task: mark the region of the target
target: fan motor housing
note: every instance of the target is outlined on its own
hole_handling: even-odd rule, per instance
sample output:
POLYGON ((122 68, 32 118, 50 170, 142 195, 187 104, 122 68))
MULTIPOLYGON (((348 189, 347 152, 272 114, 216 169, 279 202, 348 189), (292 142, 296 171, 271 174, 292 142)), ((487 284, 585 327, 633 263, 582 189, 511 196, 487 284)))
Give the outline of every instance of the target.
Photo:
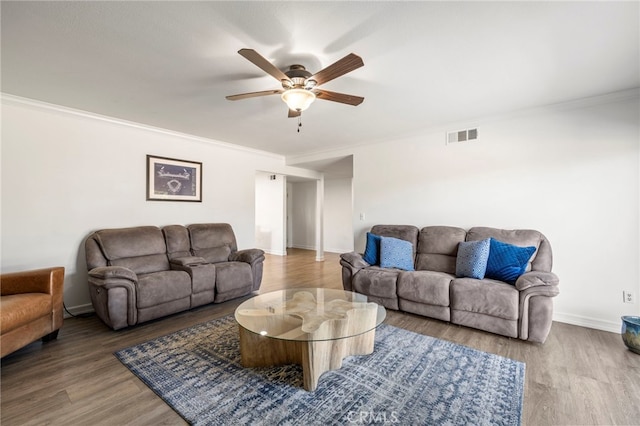
POLYGON ((308 72, 304 66, 296 64, 290 66, 288 71, 285 71, 285 75, 286 75, 290 78, 302 78, 306 79, 310 77, 312 75, 309 71, 308 72))
POLYGON ((288 77, 289 77, 290 81, 282 80, 282 84, 284 89, 297 88, 305 88, 310 89, 316 85, 316 81, 309 78, 313 75, 303 66, 298 64, 294 64, 289 67, 289 69, 283 73, 288 77))

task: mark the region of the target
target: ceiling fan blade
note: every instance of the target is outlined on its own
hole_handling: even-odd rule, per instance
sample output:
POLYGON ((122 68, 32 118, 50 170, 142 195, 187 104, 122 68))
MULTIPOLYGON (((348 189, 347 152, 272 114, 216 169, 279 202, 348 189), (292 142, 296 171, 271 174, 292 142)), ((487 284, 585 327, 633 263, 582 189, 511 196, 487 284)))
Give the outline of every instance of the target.
POLYGON ((359 56, 351 53, 333 64, 321 70, 312 76, 310 78, 316 81, 318 86, 325 83, 350 72, 364 65, 362 58, 359 56))
POLYGON ((284 91, 282 90, 268 90, 266 91, 252 92, 234 95, 225 96, 227 100, 233 100, 231 101, 239 100, 256 97, 272 95, 276 94, 280 94, 284 91))
POLYGON ((301 112, 299 111, 289 109, 288 116, 288 118, 292 118, 299 117, 301 114, 301 112))
POLYGON ((283 72, 262 56, 253 49, 249 49, 243 48, 238 51, 238 53, 270 75, 277 79, 280 83, 283 80, 290 81, 289 77, 283 72))
POLYGON ((317 98, 330 101, 342 103, 351 105, 356 106, 360 104, 364 101, 364 97, 357 96, 334 92, 329 91, 321 89, 313 90, 317 98))

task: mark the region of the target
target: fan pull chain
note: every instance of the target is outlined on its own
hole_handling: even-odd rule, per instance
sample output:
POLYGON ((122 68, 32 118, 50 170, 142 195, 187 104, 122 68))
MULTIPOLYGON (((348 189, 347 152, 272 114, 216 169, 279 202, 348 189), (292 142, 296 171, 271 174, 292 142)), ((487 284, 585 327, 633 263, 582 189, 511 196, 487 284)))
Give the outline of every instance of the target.
POLYGON ((298 117, 298 127, 297 132, 300 133, 300 128, 302 127, 301 116, 300 114, 298 117))

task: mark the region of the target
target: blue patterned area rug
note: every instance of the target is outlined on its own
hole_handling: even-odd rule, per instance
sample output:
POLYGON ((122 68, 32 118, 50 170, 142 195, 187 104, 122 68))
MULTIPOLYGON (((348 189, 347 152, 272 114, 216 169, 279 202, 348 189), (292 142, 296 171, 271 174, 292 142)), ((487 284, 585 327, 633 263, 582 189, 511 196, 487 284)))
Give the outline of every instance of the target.
POLYGON ((296 365, 254 369, 241 367, 237 324, 232 316, 227 316, 118 351, 115 356, 188 422, 195 425, 333 425, 358 424, 443 425, 519 425, 521 421, 524 387, 525 364, 520 362, 383 324, 377 330, 373 355, 345 357, 342 368, 322 374, 315 392, 307 392, 302 387, 302 368, 296 365))

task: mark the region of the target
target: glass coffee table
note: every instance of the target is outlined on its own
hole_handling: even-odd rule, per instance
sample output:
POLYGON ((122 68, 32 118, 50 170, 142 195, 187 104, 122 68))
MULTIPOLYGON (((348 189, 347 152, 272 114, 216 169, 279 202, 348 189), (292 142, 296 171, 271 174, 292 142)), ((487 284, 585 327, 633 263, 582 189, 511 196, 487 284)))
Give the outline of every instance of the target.
POLYGON ((372 353, 374 348, 375 329, 382 323, 386 315, 384 307, 372 302, 367 302, 367 296, 352 292, 332 289, 312 288, 301 288, 276 291, 258 295, 242 303, 235 311, 235 318, 239 325, 241 361, 244 367, 262 367, 296 363, 302 365, 304 389, 311 391, 316 389, 320 375, 327 371, 341 368, 343 358, 353 355, 364 355, 372 353))

